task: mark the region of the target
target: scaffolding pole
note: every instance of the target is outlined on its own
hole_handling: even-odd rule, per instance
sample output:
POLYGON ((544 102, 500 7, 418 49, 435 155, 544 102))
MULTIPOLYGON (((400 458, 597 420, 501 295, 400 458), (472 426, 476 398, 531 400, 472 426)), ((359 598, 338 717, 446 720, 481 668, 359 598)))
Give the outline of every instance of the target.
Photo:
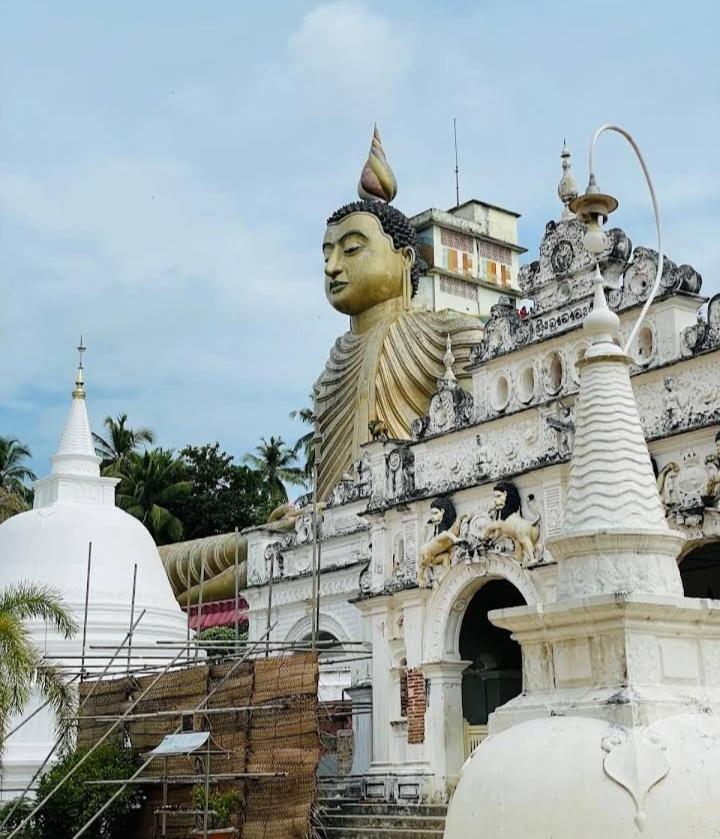
MULTIPOLYGON (((0 826, 1 831, 9 820, 19 805, 25 798, 39 776, 62 742, 62 738, 58 737, 43 761, 5 818, 0 826)), ((106 664, 105 669, 100 676, 100 679, 108 672, 111 665, 122 649, 133 631, 144 617, 147 610, 143 609, 134 624, 130 629, 121 642, 115 649, 115 652, 106 664)), ((99 679, 93 685, 87 696, 83 700, 79 707, 80 711, 92 696, 99 682, 99 679)))
POLYGON ((87 563, 86 584, 84 608, 83 630, 82 643, 82 659, 80 679, 82 682, 83 678, 84 659, 86 647, 89 600, 92 554, 92 542, 88 542, 88 556, 87 563))
MULTIPOLYGON (((125 783, 120 787, 85 824, 71 839, 78 839, 86 832, 124 790, 127 784, 125 783)), ((248 650, 245 656, 236 662, 228 671, 228 672, 212 690, 207 695, 194 710, 199 712, 208 701, 246 659, 252 650, 248 650)), ((134 781, 145 769, 153 759, 151 756, 147 761, 146 760, 128 781, 134 781)), ((253 647, 257 646, 265 639, 265 632, 255 643, 253 647)), ((178 734, 182 727, 182 724, 177 727, 173 733, 178 734)), ((136 701, 130 710, 138 703, 136 701)), ((274 623, 270 629, 274 628, 274 623)), ((7 839, 12 839, 12 835, 7 839)))
POLYGON ((31 812, 9 835, 6 839, 13 839, 34 817, 37 813, 75 773, 95 751, 125 719, 154 686, 174 662, 184 653, 185 649, 181 648, 175 656, 156 676, 137 698, 133 700, 127 709, 108 729, 101 737, 51 790, 45 797, 31 812))

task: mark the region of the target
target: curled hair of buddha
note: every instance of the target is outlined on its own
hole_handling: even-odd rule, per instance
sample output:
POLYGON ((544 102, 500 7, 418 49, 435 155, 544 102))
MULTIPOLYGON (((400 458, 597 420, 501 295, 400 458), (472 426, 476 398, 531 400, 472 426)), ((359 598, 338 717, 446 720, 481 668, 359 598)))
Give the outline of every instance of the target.
POLYGON ((367 200, 361 200, 346 205, 335 211, 327 221, 328 225, 338 223, 353 213, 358 212, 369 213, 377 218, 383 230, 391 239, 395 248, 399 251, 407 247, 413 250, 414 256, 411 272, 412 296, 416 295, 419 284, 419 279, 426 267, 425 261, 420 258, 417 235, 409 220, 403 213, 392 206, 381 201, 367 200))

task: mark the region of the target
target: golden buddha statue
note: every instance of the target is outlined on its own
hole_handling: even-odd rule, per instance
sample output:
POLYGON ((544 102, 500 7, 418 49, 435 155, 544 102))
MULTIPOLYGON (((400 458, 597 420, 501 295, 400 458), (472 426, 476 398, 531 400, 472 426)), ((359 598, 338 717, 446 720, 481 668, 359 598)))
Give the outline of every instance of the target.
POLYGON ((427 413, 429 401, 444 370, 443 358, 449 334, 460 371, 468 361, 470 348, 483 338, 480 319, 452 312, 431 312, 413 304, 424 264, 420 260, 416 234, 407 216, 389 204, 398 192, 395 178, 387 162, 376 126, 369 155, 361 175, 358 190, 361 200, 342 207, 329 217, 323 244, 325 263, 325 292, 334 309, 350 316, 350 330, 336 341, 324 370, 315 385, 315 413, 321 438, 318 497, 325 499, 359 455, 361 445, 370 440, 369 424, 383 424, 390 438, 409 438, 412 420, 427 413))
MULTIPOLYGON (((370 439, 369 425, 382 429, 392 438, 409 438, 412 420, 427 413, 430 400, 445 369, 443 359, 449 334, 460 372, 468 362, 470 347, 482 339, 482 323, 476 318, 451 312, 430 312, 413 304, 422 271, 416 234, 408 218, 389 204, 397 192, 396 180, 387 162, 376 127, 369 156, 361 175, 358 190, 361 200, 338 209, 329 219, 323 243, 326 294, 332 307, 350 316, 350 330, 336 341, 323 372, 315 385, 315 412, 322 437, 318 487, 318 500, 325 500, 360 454, 360 446, 370 439)), ((246 585, 247 536, 231 533, 160 547, 161 557, 175 594, 182 605, 232 598, 235 590, 235 556, 238 560, 240 588, 246 585)), ((276 509, 263 529, 281 533, 292 531, 301 512, 289 504, 276 509)))

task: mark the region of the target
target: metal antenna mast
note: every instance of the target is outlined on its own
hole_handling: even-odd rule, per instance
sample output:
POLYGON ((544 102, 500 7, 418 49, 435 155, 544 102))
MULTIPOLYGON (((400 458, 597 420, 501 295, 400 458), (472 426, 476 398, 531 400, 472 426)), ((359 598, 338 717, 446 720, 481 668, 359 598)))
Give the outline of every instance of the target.
POLYGON ((460 202, 459 195, 459 177, 458 154, 456 119, 454 116, 453 121, 454 142, 455 160, 455 176, 456 198, 456 206, 459 206, 460 202))

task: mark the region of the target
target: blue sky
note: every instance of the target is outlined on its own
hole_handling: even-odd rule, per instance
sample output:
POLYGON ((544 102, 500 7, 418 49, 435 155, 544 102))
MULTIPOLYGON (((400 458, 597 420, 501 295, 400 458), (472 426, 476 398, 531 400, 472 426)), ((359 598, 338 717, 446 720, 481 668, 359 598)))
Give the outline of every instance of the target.
MULTIPOLYGON (((560 213, 555 191, 563 136, 569 141, 579 184, 585 185, 587 144, 595 126, 616 121, 634 133, 648 160, 660 199, 667 251, 677 262, 690 262, 703 274, 707 294, 720 292, 720 136, 720 63, 717 56, 718 5, 711 2, 609 2, 589 4, 518 2, 240 2, 161 0, 116 3, 8 1, 0 3, 0 345, 4 361, 0 403, 0 433, 15 435, 31 446, 37 471, 45 473, 68 407, 78 333, 85 332, 90 416, 97 430, 106 414, 128 412, 131 423, 152 426, 165 447, 216 441, 238 456, 272 433, 293 441, 300 431, 287 412, 303 405, 333 341, 346 323, 324 299, 321 247, 325 218, 339 205, 352 199, 376 119, 400 187, 396 205, 409 213, 453 204, 452 116, 458 119, 462 198, 477 197, 521 212, 521 239, 533 259, 545 222, 560 213)), ((652 220, 640 171, 620 138, 602 139, 596 167, 601 187, 619 196, 621 207, 614 219, 636 243, 653 244, 652 220)))

